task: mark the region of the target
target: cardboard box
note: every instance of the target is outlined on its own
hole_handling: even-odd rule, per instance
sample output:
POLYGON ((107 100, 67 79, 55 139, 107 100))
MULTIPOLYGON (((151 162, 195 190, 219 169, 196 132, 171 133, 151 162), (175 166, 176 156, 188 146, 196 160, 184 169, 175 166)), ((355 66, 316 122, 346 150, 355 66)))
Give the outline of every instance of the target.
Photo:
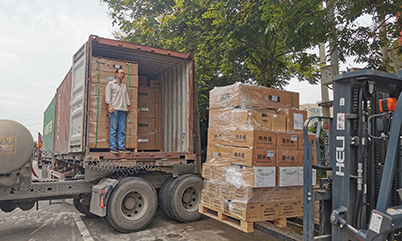
POLYGON ((302 199, 303 197, 303 186, 297 186, 293 187, 284 187, 280 188, 282 191, 283 196, 283 200, 296 199, 302 199))
POLYGON ((152 88, 157 88, 162 89, 162 81, 158 80, 150 80, 149 82, 149 86, 152 88))
POLYGON ((142 118, 138 117, 137 133, 138 137, 137 141, 138 143, 138 150, 158 150, 162 149, 162 122, 160 118, 142 118))
POLYGON ((226 200, 224 199, 220 196, 216 196, 216 197, 212 199, 212 204, 211 204, 213 209, 217 211, 223 211, 228 210, 228 203, 224 201, 226 200))
POLYGON ((213 167, 213 179, 220 183, 224 183, 225 181, 226 175, 226 170, 230 164, 226 164, 222 163, 224 164, 214 164, 213 167))
MULTIPOLYGON (((304 138, 303 134, 299 134, 298 141, 298 148, 299 150, 303 150, 304 148, 304 138)), ((316 150, 317 149, 315 138, 315 134, 308 134, 308 140, 311 140, 312 142, 312 146, 313 150, 316 150)))
MULTIPOLYGON (((114 70, 113 72, 109 72, 93 70, 92 69, 91 74, 90 83, 93 84, 98 84, 98 83, 106 85, 106 84, 115 79, 116 76, 114 70)), ((137 74, 126 74, 124 77, 123 81, 127 86, 132 87, 138 87, 138 78, 137 74)))
POLYGON ((216 197, 208 193, 204 190, 202 190, 201 195, 201 203, 206 207, 211 208, 212 206, 212 198, 214 198, 216 197))
POLYGON ((214 109, 209 109, 209 128, 224 128, 233 127, 239 129, 250 129, 252 128, 257 129, 261 129, 262 120, 261 118, 262 114, 255 111, 243 109, 228 107, 230 108, 214 109))
POLYGON ((247 166, 275 166, 276 161, 275 152, 274 150, 258 149, 254 149, 234 147, 215 147, 207 146, 207 162, 221 161, 222 162, 230 163, 247 166))
POLYGON ((260 204, 247 204, 239 202, 233 201, 229 203, 229 212, 237 218, 241 219, 245 221, 259 221, 260 219, 260 204))
POLYGON ((225 176, 225 182, 234 186, 238 186, 255 187, 275 187, 276 181, 276 167, 254 167, 238 166, 234 165, 227 168, 225 176))
POLYGON ((144 118, 139 116, 138 119, 138 134, 150 134, 161 133, 162 129, 162 122, 161 118, 144 118))
POLYGON ((276 168, 274 167, 243 167, 239 170, 242 174, 244 180, 248 186, 255 187, 275 187, 276 185, 276 168))
POLYGON ((207 191, 206 192, 217 196, 218 194, 219 196, 219 187, 218 183, 213 180, 205 180, 204 182, 204 186, 203 190, 207 191))
POLYGON ((246 147, 250 147, 260 149, 276 149, 276 133, 271 131, 255 130, 246 130, 232 129, 224 128, 226 129, 218 128, 208 128, 208 146, 225 146, 246 147))
POLYGON ((91 62, 91 68, 92 72, 100 71, 101 72, 116 73, 114 72, 118 69, 123 69, 126 75, 131 75, 138 76, 138 65, 136 62, 130 61, 121 60, 105 58, 96 57, 92 57, 91 62))
POLYGON ((137 137, 137 146, 138 150, 158 150, 158 151, 162 150, 162 134, 160 133, 151 133, 147 134, 138 134, 137 137))
POLYGON ((137 107, 138 112, 138 116, 141 118, 161 118, 162 116, 162 111, 161 104, 154 103, 148 102, 138 102, 138 109, 137 107))
MULTIPOLYGON (((299 176, 298 181, 299 185, 303 186, 304 180, 304 167, 299 167, 298 172, 299 172, 299 176)), ((312 184, 313 186, 317 184, 317 173, 316 169, 312 169, 312 184)))
POLYGON ((208 163, 203 163, 202 168, 202 177, 205 179, 209 180, 213 179, 213 175, 214 167, 212 164, 208 163))
POLYGON ((279 187, 298 186, 300 185, 299 180, 299 167, 277 167, 277 173, 278 171, 277 180, 277 186, 279 187))
POLYGON ((147 76, 138 76, 138 85, 141 86, 148 86, 148 83, 147 76))
POLYGON ((300 110, 296 109, 280 109, 278 114, 282 114, 286 115, 286 121, 287 119, 286 126, 286 130, 289 132, 302 132, 303 130, 304 121, 307 119, 307 111, 300 110))
POLYGON ((256 190, 259 194, 260 198, 260 203, 266 203, 274 201, 282 200, 284 199, 284 195, 283 192, 284 188, 278 187, 270 187, 266 188, 259 188, 256 190))
POLYGON ((162 102, 162 98, 161 89, 148 87, 143 86, 139 86, 138 89, 138 101, 142 103, 152 103, 161 104, 162 102))
MULTIPOLYGON (((90 83, 93 84, 100 84, 98 83, 105 85, 114 80, 115 79, 115 75, 114 73, 102 72, 92 72, 91 75, 90 83)), ((138 76, 130 75, 125 75, 123 82, 124 83, 129 87, 138 87, 138 76)))
MULTIPOLYGON (((106 105, 105 98, 105 91, 107 84, 108 83, 100 83, 102 84, 94 83, 90 83, 90 105, 92 106, 96 106, 98 102, 106 105)), ((138 100, 138 89, 137 87, 133 87, 127 86, 127 93, 128 91, 130 101, 134 100, 138 100)))
POLYGON ((278 218, 279 218, 279 211, 280 211, 279 207, 280 203, 278 202, 273 202, 271 203, 265 203, 260 205, 260 219, 261 221, 272 220, 278 218))
POLYGON ((298 134, 294 133, 288 133, 278 132, 277 135, 277 147, 278 149, 297 150, 298 148, 298 134))
POLYGON ((270 113, 263 113, 262 115, 262 119, 263 127, 269 130, 280 132, 285 132, 286 130, 286 115, 270 113))
POLYGON ((263 106, 266 108, 282 108, 287 107, 291 108, 294 107, 298 108, 299 104, 299 95, 298 93, 272 89, 264 87, 254 86, 243 84, 234 84, 229 86, 221 87, 216 87, 210 91, 210 109, 214 109, 235 106, 240 106, 260 108, 263 106))
POLYGON ((247 186, 242 186, 238 188, 231 186, 231 192, 232 201, 240 202, 245 203, 252 203, 250 204, 256 203, 260 203, 260 199, 259 192, 255 192, 255 188, 254 188, 247 186))
POLYGON ((301 211, 301 207, 303 206, 302 200, 292 200, 290 201, 285 201, 280 203, 279 206, 279 216, 280 218, 289 217, 297 217, 302 215, 301 211))
POLYGON ((289 150, 278 148, 276 152, 277 154, 276 162, 276 166, 280 167, 284 167, 301 166, 303 165, 302 157, 300 157, 300 151, 296 150, 289 150))
POLYGON ((233 199, 232 194, 233 194, 232 189, 234 188, 229 185, 224 183, 223 184, 219 184, 219 193, 220 197, 225 198, 223 199, 231 200, 233 199))
MULTIPOLYGON (((89 148, 102 149, 109 149, 110 147, 109 138, 110 140, 110 119, 109 114, 106 109, 106 103, 101 110, 99 105, 99 111, 90 107, 88 121, 89 121, 88 130, 88 144, 89 148)), ((129 149, 137 148, 137 112, 129 112, 126 117, 126 127, 125 132, 126 136, 125 147, 129 149)), ((136 104, 132 101, 132 105, 136 104)))

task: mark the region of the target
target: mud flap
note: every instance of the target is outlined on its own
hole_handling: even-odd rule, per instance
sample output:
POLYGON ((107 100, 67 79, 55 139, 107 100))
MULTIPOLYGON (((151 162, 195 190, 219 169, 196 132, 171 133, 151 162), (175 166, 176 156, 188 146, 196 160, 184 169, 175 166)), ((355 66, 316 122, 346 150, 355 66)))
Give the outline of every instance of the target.
POLYGON ((90 212, 97 215, 103 218, 106 214, 107 203, 111 193, 118 182, 118 180, 114 179, 106 178, 98 183, 98 184, 92 187, 92 194, 90 206, 90 212))

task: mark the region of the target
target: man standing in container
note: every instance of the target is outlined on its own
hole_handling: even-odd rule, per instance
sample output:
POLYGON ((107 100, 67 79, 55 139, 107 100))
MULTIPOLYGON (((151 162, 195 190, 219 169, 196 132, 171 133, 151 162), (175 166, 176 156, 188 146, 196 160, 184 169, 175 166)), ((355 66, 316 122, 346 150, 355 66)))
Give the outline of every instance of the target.
POLYGON ((126 113, 130 111, 130 102, 126 84, 123 81, 125 74, 124 70, 118 68, 115 72, 115 79, 110 81, 107 85, 105 91, 105 99, 108 106, 108 110, 110 114, 110 151, 115 154, 122 153, 130 153, 130 151, 125 148, 125 135, 126 113), (116 134, 117 136, 117 144, 116 141, 116 134))

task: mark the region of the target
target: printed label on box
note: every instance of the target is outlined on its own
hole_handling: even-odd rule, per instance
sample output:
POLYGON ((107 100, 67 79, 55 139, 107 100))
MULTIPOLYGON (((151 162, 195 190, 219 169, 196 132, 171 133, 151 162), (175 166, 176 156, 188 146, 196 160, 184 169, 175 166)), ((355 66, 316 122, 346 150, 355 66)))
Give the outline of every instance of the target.
POLYGON ((267 157, 274 157, 274 151, 267 151, 267 157))
POLYGON ((298 130, 302 130, 303 128, 303 114, 298 113, 294 113, 294 125, 293 129, 298 130))
POLYGON ((274 167, 254 167, 254 186, 257 187, 275 187, 276 183, 276 168, 274 167))
POLYGON ((291 135, 291 141, 297 141, 297 135, 291 135))

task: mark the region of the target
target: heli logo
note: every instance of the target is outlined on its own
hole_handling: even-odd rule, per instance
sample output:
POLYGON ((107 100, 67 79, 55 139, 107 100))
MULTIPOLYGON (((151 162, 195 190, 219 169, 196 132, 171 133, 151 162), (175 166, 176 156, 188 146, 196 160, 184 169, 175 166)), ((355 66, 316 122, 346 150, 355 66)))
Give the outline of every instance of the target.
POLYGON ((336 136, 337 143, 336 150, 336 175, 340 176, 344 176, 344 172, 345 164, 344 165, 345 157, 345 136, 336 136), (341 145, 339 147, 338 145, 339 141, 341 141, 341 145))

